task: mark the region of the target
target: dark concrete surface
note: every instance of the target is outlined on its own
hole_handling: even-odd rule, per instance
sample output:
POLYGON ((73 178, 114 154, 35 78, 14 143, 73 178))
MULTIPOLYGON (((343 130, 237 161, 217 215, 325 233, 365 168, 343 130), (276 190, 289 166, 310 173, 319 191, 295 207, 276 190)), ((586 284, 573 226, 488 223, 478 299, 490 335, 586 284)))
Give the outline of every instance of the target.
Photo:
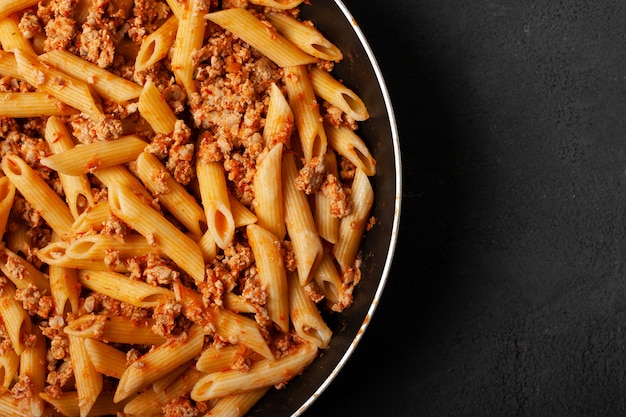
POLYGON ((404 164, 403 220, 394 265, 383 298, 361 344, 339 376, 304 416, 626 416, 626 223, 626 4, 622 1, 537 0, 466 1, 456 0, 344 0, 366 35, 383 71, 396 111, 404 164))

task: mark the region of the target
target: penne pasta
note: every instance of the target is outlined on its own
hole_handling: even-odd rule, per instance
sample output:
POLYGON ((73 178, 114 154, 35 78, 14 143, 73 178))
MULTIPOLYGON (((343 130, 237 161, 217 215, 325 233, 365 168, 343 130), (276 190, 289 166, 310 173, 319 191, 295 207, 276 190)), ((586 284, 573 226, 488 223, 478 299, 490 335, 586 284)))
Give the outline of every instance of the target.
POLYGON ((287 154, 283 155, 282 171, 282 179, 284 199, 285 221, 287 232, 292 243, 296 259, 297 268, 300 281, 300 285, 306 285, 312 277, 318 264, 323 256, 323 249, 320 237, 317 232, 308 201, 304 193, 296 188, 295 181, 297 170, 293 155, 287 154))
POLYGON ((173 132, 176 122, 178 119, 165 100, 161 93, 153 82, 151 78, 147 78, 142 91, 139 97, 138 104, 138 108, 141 115, 150 125, 156 133, 168 134, 173 132))
POLYGON ((103 380, 102 375, 98 373, 91 361, 88 349, 83 338, 68 334, 69 350, 76 381, 76 386, 78 397, 78 403, 81 417, 85 417, 89 415, 90 411, 101 392, 103 385, 103 380))
MULTIPOLYGON (((178 27, 172 53, 171 62, 172 70, 176 77, 176 81, 183 86, 189 96, 196 91, 194 76, 195 69, 191 58, 193 53, 202 47, 206 23, 204 19, 204 15, 208 10, 203 0, 188 0, 186 7, 182 7, 182 13, 178 20, 178 27)), ((178 0, 172 0, 173 3, 178 0)))
POLYGON ((89 357, 96 371, 101 374, 114 378, 119 379, 127 367, 126 353, 119 350, 106 343, 87 338, 84 340, 84 344, 89 354, 89 357))
MULTIPOLYGON (((176 15, 168 18, 159 28, 143 39, 135 61, 135 73, 146 70, 154 65, 161 60, 166 57, 177 35, 178 21, 176 15)), ((172 0, 171 3, 177 3, 177 0, 172 0)))
POLYGON ((4 246, 0 246, 0 271, 19 289, 26 289, 31 285, 42 291, 50 291, 50 286, 49 281, 43 272, 39 271, 35 266, 4 246))
POLYGON ((39 55, 38 59, 67 74, 75 77, 92 87, 100 96, 111 100, 120 104, 125 104, 130 101, 136 99, 140 96, 142 89, 138 84, 116 75, 98 66, 67 51, 57 49, 39 55))
MULTIPOLYGON (((94 204, 94 201, 90 183, 86 175, 81 174, 77 175, 70 175, 59 173, 59 177, 65 196, 67 204, 74 219, 78 218, 82 212, 94 204)), ((56 117, 49 117, 46 123, 45 136, 46 142, 53 153, 57 154, 74 148, 74 143, 70 135, 62 121, 56 117)))
POLYGON ((278 86, 273 82, 271 86, 270 98, 265 123, 263 130, 263 139, 267 147, 272 148, 277 144, 281 143, 290 148, 290 139, 294 124, 294 118, 293 113, 285 97, 278 86))
POLYGON ((230 206, 230 201, 225 179, 223 166, 221 162, 206 162, 199 158, 196 164, 196 170, 202 202, 206 217, 208 229, 210 231, 217 246, 223 249, 229 245, 233 238, 235 227, 234 219, 230 206))
POLYGON ((253 182, 255 198, 253 201, 253 206, 258 220, 258 224, 273 233, 277 238, 282 240, 286 233, 286 229, 284 216, 283 191, 281 176, 282 155, 283 147, 282 143, 277 143, 263 159, 258 166, 253 182))
POLYGON ((314 157, 322 156, 326 153, 327 143, 327 138, 319 111, 319 106, 317 102, 309 76, 307 68, 302 65, 284 68, 284 73, 283 78, 287 92, 289 103, 293 111, 296 125, 304 157, 308 162, 314 157))
POLYGON ((296 7, 302 3, 302 0, 251 0, 250 3, 262 6, 285 10, 290 9, 296 7))
POLYGON ((140 153, 144 151, 147 143, 135 135, 130 135, 110 141, 95 142, 88 144, 81 144, 66 150, 41 159, 41 163, 46 166, 61 173, 68 175, 81 175, 94 172, 95 170, 117 166, 129 162, 134 161, 140 153))
POLYGON ((277 65, 281 67, 287 67, 310 64, 315 62, 315 58, 307 54, 301 50, 294 44, 277 33, 271 30, 247 10, 242 8, 231 8, 209 13, 205 17, 209 20, 215 23, 243 40, 258 50, 277 65))
POLYGON ((39 394, 45 390, 47 368, 46 367, 46 344, 40 329, 34 325, 32 328, 34 340, 26 346, 19 358, 19 379, 29 381, 29 386, 31 394, 25 400, 26 404, 22 404, 23 408, 28 411, 31 416, 42 416, 44 412, 44 403, 39 394))
POLYGON ((0 19, 0 44, 2 45, 2 49, 7 52, 13 52, 17 49, 20 49, 32 55, 36 55, 31 44, 22 34, 18 26, 18 15, 11 15, 0 19))
POLYGON ((141 308, 153 308, 164 302, 167 298, 174 298, 173 294, 170 290, 160 287, 151 285, 141 281, 131 279, 121 274, 115 272, 80 270, 78 274, 78 279, 82 286, 96 292, 141 308))
POLYGON ((355 120, 362 121, 369 119, 369 113, 364 103, 361 99, 355 92, 348 88, 336 79, 328 72, 317 67, 310 67, 309 74, 313 88, 316 94, 324 100, 340 109, 350 117, 355 120))
POLYGON ((193 196, 189 194, 183 186, 177 182, 161 163, 156 156, 147 152, 143 152, 138 156, 136 164, 136 171, 138 176, 154 196, 158 197, 161 204, 189 230, 192 235, 196 236, 200 236, 207 230, 206 217, 204 212, 193 196))
POLYGON ((15 93, 7 92, 2 92, 0 95, 0 112, 4 117, 21 118, 52 116, 71 116, 80 112, 44 92, 15 93))
POLYGON ((289 332, 289 301, 287 285, 287 277, 283 262, 280 242, 277 237, 260 226, 256 225, 249 225, 246 230, 249 242, 255 258, 259 280, 261 285, 265 290, 267 298, 265 306, 272 321, 284 332, 289 332))
POLYGON ((222 417, 244 417, 252 407, 255 404, 269 391, 269 387, 265 387, 263 388, 257 389, 241 393, 242 394, 233 394, 227 395, 217 400, 216 404, 205 414, 205 417, 217 416, 222 417))
POLYGON ((32 329, 30 318, 20 303, 15 298, 16 288, 10 282, 4 285, 2 293, 0 295, 0 315, 2 319, 14 350, 17 355, 21 355, 27 347, 24 342, 26 334, 30 333, 32 329))
POLYGON ((163 406, 172 400, 189 392, 198 380, 203 376, 202 372, 192 368, 187 370, 167 387, 167 389, 161 392, 157 392, 151 389, 147 389, 142 392, 130 400, 124 407, 124 412, 129 415, 136 416, 145 415, 149 416, 158 415, 161 411, 163 406))
POLYGON ((5 234, 6 230, 7 223, 11 209, 13 205, 15 194, 15 186, 11 182, 8 177, 4 176, 0 178, 0 234, 5 234))
POLYGON ((68 207, 54 190, 49 187, 40 175, 17 155, 8 154, 3 157, 1 164, 2 168, 5 174, 24 197, 40 214, 55 232, 61 237, 68 232, 73 222, 73 217, 68 207))
POLYGON ((45 92, 55 97, 60 101, 85 113, 94 119, 98 120, 103 117, 103 113, 96 103, 87 84, 58 70, 49 67, 37 60, 37 58, 22 50, 16 49, 14 52, 17 64, 18 72, 25 80, 39 91, 45 92))
POLYGON ((37 4, 38 0, 5 0, 0 3, 0 20, 18 11, 29 7, 37 4))
POLYGON ((351 193, 351 198, 353 202, 352 212, 341 220, 339 238, 336 245, 333 248, 333 253, 341 268, 341 271, 345 273, 349 268, 354 266, 354 262, 356 258, 365 227, 368 220, 368 215, 373 204, 373 200, 374 196, 372 187, 366 174, 362 170, 357 169, 353 183, 351 193))
POLYGON ((78 313, 79 303, 80 287, 78 283, 77 274, 77 270, 54 265, 49 265, 49 275, 51 294, 54 301, 55 313, 63 317, 69 312, 78 313))
POLYGON ((288 277, 288 286, 289 316, 292 322, 296 332, 302 339, 316 346, 321 349, 327 348, 330 342, 332 332, 322 317, 315 303, 309 298, 304 289, 299 283, 297 274, 291 272, 288 277))
POLYGON ((203 256, 197 244, 168 221, 164 217, 134 194, 123 188, 109 189, 109 202, 113 213, 145 237, 164 253, 182 269, 186 272, 197 282, 203 282, 205 273, 203 256))
POLYGON ((301 373, 304 368, 313 361, 317 354, 317 348, 308 343, 299 346, 295 352, 274 361, 265 359, 253 363, 249 371, 243 372, 232 370, 212 373, 200 379, 191 391, 191 398, 197 401, 205 401, 230 395, 242 393, 278 384, 284 382, 301 373))
POLYGON ((134 320, 130 317, 107 315, 86 314, 72 321, 64 328, 64 333, 84 338, 89 338, 107 343, 158 345, 164 343, 164 339, 156 334, 151 330, 154 323, 153 319, 139 320, 134 320))
POLYGON ((286 14, 270 13, 267 18, 280 34, 293 43, 306 53, 320 59, 337 62, 343 60, 343 55, 339 48, 328 40, 321 32, 314 27, 286 14))
POLYGON ((18 367, 19 369, 20 358, 14 349, 8 348, 10 349, 4 349, 0 354, 0 395, 2 395, 11 387, 13 380, 17 375, 18 367))
POLYGON ((204 335, 200 326, 196 325, 190 328, 186 335, 179 338, 174 338, 169 340, 165 343, 153 349, 129 365, 120 378, 114 397, 114 401, 118 402, 127 398, 155 381, 162 376, 182 365, 196 356, 200 354, 204 343, 204 335))
POLYGON ((367 147, 360 137, 352 130, 344 126, 338 127, 326 126, 327 137, 329 145, 339 154, 343 156, 360 169, 368 176, 373 176, 376 172, 376 162, 369 151, 367 147))

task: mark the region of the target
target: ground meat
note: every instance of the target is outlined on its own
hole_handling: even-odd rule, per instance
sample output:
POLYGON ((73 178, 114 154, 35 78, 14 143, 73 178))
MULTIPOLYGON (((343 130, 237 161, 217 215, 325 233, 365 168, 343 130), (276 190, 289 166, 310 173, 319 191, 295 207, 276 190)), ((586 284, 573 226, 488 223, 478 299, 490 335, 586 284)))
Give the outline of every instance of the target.
POLYGON ((224 256, 222 263, 227 266, 232 276, 235 278, 239 277, 240 272, 249 267, 254 261, 254 257, 251 249, 249 246, 239 242, 235 242, 224 249, 224 256))
POLYGON ((180 396, 172 400, 163 407, 163 417, 197 417, 201 415, 201 413, 191 402, 188 398, 180 396))
POLYGON ((190 143, 191 137, 191 129, 180 119, 175 122, 174 132, 172 134, 173 143, 169 149, 169 157, 167 161, 166 166, 176 181, 183 185, 187 185, 195 176, 195 170, 192 161, 194 150, 194 144, 190 143))
POLYGON ((51 296, 45 296, 36 286, 29 284, 27 288, 17 288, 15 298, 18 301, 22 302, 23 307, 27 312, 31 316, 37 315, 43 318, 48 318, 54 306, 53 301, 51 296))
POLYGON ((347 196, 338 179, 333 174, 327 174, 325 179, 320 188, 320 192, 330 200, 330 214, 336 217, 342 218, 350 214, 352 206, 351 201, 347 196))
POLYGON ((169 285, 180 278, 180 273, 171 262, 166 260, 159 256, 152 253, 147 256, 146 265, 144 269, 143 274, 146 283, 153 285, 169 285))
POLYGON ((342 180, 350 180, 354 179, 355 174, 356 170, 356 166, 351 162, 347 159, 341 156, 340 156, 339 160, 340 164, 340 170, 339 175, 342 180))
POLYGON ((106 114, 103 118, 96 120, 85 116, 81 114, 75 116, 70 119, 73 134, 80 143, 91 143, 99 141, 109 141, 119 138, 123 133, 123 126, 120 120, 112 114, 106 114))
POLYGON ((235 355, 230 365, 230 369, 239 371, 240 372, 248 372, 252 364, 252 352, 243 346, 235 353, 235 355))
POLYGON ((28 374, 22 374, 18 376, 18 380, 11 389, 10 391, 14 399, 19 400, 29 400, 34 394, 34 387, 30 377, 28 374))
POLYGON ((153 0, 135 0, 130 17, 127 23, 128 27, 127 34, 132 41, 139 45, 144 37, 153 32, 168 15, 170 10, 165 2, 153 0))
POLYGON ((281 247, 281 251, 283 256, 283 262, 287 271, 292 272, 296 271, 297 267, 297 264, 291 241, 283 241, 281 247))
POLYGON ((182 315, 182 305, 174 300, 170 299, 163 303, 158 305, 154 310, 153 316, 154 322, 152 329, 154 333, 164 338, 168 338, 180 335, 183 329, 181 326, 181 319, 185 319, 182 315))
POLYGON ((305 162, 304 166, 300 169, 299 174, 295 181, 296 186, 299 190, 303 191, 308 195, 316 193, 325 178, 325 172, 326 170, 323 157, 318 157, 316 156, 305 162))
POLYGON ((24 38, 28 39, 32 39, 36 35, 42 30, 37 14, 31 11, 26 11, 22 16, 19 22, 18 27, 24 38))

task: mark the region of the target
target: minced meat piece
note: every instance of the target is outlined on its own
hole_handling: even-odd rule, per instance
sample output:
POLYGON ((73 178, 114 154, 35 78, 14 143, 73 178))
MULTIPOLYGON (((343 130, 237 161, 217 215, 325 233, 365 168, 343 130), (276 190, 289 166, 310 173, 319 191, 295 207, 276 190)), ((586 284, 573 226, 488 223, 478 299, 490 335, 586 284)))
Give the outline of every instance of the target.
POLYGON ((185 319, 182 315, 182 305, 173 299, 168 299, 167 301, 155 307, 153 315, 154 323, 151 330, 156 334, 164 338, 168 338, 179 335, 183 330, 180 325, 181 323, 181 319, 185 319))
POLYGON ((316 193, 325 178, 325 172, 326 170, 323 157, 316 156, 307 161, 306 161, 302 169, 300 169, 299 174, 295 181, 296 186, 299 190, 303 191, 308 195, 316 193))
POLYGON ((32 39, 36 35, 42 30, 39 20, 36 14, 31 11, 26 11, 22 16, 18 24, 18 27, 25 39, 32 39))
POLYGON ((15 300, 22 302, 23 307, 30 316, 38 315, 43 318, 48 318, 54 306, 52 298, 53 297, 44 295, 36 286, 30 284, 25 288, 17 288, 15 296, 15 300))
POLYGON ((163 407, 163 417, 199 417, 201 413, 192 403, 188 398, 181 396, 172 400, 163 407))
POLYGON ((333 174, 328 174, 320 187, 320 192, 330 200, 330 214, 336 217, 342 218, 350 214, 352 206, 351 202, 338 179, 333 174))

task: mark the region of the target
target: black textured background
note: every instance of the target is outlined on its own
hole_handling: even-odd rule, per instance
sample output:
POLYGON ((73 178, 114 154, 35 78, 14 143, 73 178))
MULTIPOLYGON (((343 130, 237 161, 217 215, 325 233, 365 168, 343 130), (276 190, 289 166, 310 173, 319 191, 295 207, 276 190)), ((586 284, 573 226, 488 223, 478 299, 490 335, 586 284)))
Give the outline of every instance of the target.
POLYGON ((380 305, 358 349, 332 385, 304 416, 626 416, 626 281, 625 272, 626 238, 624 205, 626 194, 626 5, 623 0, 466 1, 462 0, 344 0, 366 35, 385 76, 396 111, 403 153, 404 195, 401 231, 394 266, 380 305))

